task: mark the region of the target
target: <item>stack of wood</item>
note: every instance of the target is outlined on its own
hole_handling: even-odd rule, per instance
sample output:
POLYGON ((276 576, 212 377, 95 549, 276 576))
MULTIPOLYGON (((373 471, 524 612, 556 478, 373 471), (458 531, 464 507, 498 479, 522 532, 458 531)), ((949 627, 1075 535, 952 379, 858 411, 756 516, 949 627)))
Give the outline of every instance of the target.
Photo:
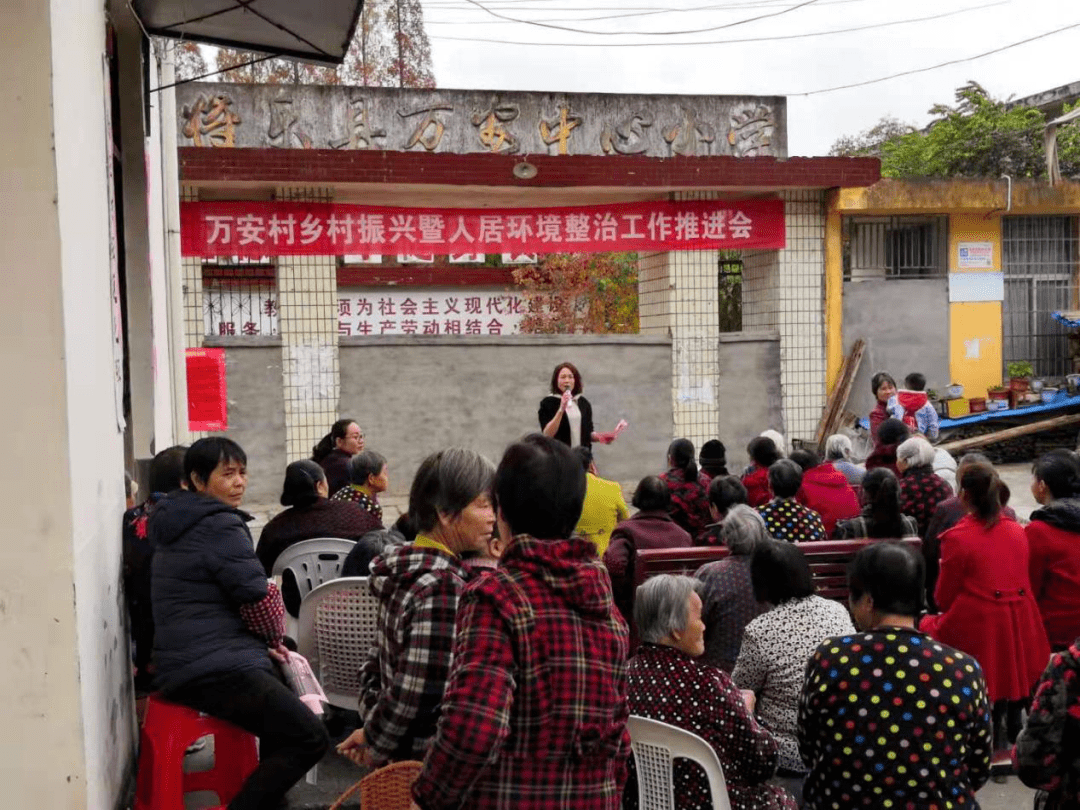
POLYGON ((815 434, 815 441, 818 454, 823 453, 825 440, 831 435, 836 433, 850 415, 846 411, 847 402, 865 350, 865 341, 861 338, 855 341, 851 351, 844 360, 837 382, 829 396, 815 434))

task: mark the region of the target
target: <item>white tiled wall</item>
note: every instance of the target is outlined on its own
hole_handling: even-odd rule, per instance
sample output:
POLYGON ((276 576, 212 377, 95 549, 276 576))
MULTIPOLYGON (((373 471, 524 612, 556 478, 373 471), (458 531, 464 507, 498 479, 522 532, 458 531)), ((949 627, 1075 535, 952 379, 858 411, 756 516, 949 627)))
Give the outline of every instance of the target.
MULTIPOLYGON (((286 453, 288 462, 308 457, 313 446, 323 437, 338 418, 339 376, 336 287, 337 258, 332 256, 280 256, 278 263, 279 328, 282 340, 282 368, 286 431, 286 453)), ((320 189, 279 189, 277 198, 287 200, 330 201, 329 191, 320 189)))
POLYGON ((824 257, 825 207, 822 192, 812 191, 784 191, 786 223, 786 249, 779 251, 745 251, 743 257, 743 326, 746 330, 777 329, 781 337, 781 368, 782 402, 786 432, 790 438, 812 439, 825 402, 824 309, 824 257))

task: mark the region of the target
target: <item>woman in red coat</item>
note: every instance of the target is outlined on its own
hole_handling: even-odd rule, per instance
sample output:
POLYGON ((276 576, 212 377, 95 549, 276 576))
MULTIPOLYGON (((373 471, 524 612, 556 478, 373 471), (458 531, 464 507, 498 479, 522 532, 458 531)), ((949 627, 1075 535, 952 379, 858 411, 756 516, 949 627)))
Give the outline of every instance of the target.
POLYGON ((1020 708, 1047 663, 1050 649, 1030 584, 1028 569, 1028 543, 1023 529, 1015 521, 1002 517, 998 475, 988 463, 975 463, 964 467, 960 482, 960 499, 970 513, 941 535, 941 563, 935 598, 943 613, 924 617, 918 629, 975 657, 983 668, 989 697, 994 705, 995 729, 1008 709, 1007 738, 1011 743, 1020 729, 1020 708))
POLYGON ((770 437, 760 436, 750 441, 747 447, 747 452, 751 459, 752 463, 750 467, 744 474, 741 480, 747 492, 747 504, 752 507, 756 507, 769 503, 773 497, 768 477, 768 469, 775 461, 782 457, 774 441, 770 437))
POLYGON ((1066 649, 1080 634, 1080 496, 1080 463, 1075 454, 1067 450, 1056 450, 1041 457, 1033 467, 1032 494, 1042 507, 1031 514, 1031 521, 1025 529, 1030 549, 1029 571, 1033 592, 1039 607, 1050 644, 1056 650, 1066 649))
POLYGON ((803 468, 802 484, 795 500, 819 513, 823 522, 827 536, 831 537, 839 521, 853 518, 859 515, 861 509, 858 497, 845 476, 831 464, 824 464, 816 454, 809 450, 802 449, 791 452, 790 458, 803 468))

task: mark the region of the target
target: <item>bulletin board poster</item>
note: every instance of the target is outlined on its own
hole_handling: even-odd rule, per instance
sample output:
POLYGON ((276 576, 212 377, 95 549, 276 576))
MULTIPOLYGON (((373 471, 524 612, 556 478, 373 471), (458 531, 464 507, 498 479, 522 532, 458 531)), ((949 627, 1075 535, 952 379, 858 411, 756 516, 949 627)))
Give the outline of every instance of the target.
POLYGON ((958 246, 958 258, 957 267, 961 270, 994 269, 993 242, 960 242, 958 246))
POLYGON ((228 427, 227 387, 226 380, 225 349, 219 348, 198 348, 186 350, 189 430, 209 432, 227 431, 228 427))

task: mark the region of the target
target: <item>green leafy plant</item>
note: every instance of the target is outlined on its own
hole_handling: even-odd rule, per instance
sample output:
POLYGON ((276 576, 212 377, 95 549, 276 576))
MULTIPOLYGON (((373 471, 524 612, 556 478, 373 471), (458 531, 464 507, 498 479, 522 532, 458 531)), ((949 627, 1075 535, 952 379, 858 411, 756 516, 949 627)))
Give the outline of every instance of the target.
POLYGON ((1010 378, 1029 378, 1033 376, 1034 370, 1030 361, 1012 361, 1007 364, 1007 373, 1010 378))

